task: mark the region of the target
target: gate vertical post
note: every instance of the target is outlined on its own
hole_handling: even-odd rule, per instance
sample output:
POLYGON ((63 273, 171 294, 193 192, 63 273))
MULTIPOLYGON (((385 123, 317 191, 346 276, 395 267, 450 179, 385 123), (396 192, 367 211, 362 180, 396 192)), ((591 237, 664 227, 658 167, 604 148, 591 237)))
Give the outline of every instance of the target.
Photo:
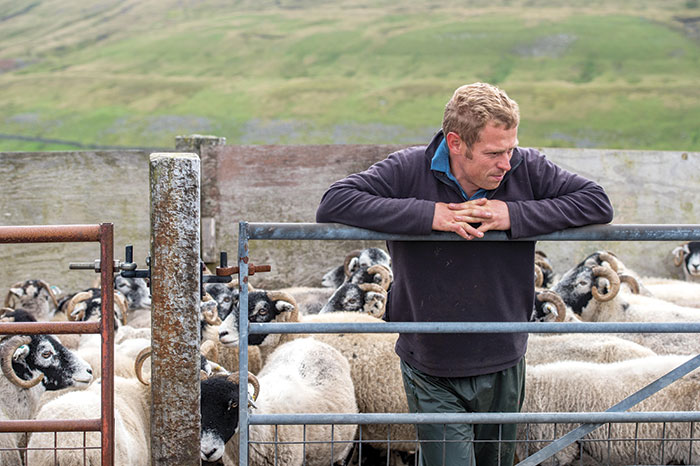
POLYGON ((200 158, 194 153, 155 153, 150 156, 152 335, 151 381, 152 405, 151 427, 152 466, 191 466, 200 464, 200 380, 199 376, 200 358, 199 345, 200 264, 200 158))

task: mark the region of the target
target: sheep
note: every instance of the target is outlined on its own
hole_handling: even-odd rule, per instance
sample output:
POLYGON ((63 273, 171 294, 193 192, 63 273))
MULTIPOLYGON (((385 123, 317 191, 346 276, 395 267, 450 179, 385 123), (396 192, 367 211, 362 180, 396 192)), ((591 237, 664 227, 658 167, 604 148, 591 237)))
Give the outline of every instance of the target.
MULTIPOLYGON (((257 379, 260 393, 255 400, 254 412, 268 414, 297 413, 358 413, 348 361, 333 347, 312 338, 302 338, 281 345, 270 355, 257 379)), ((350 424, 333 425, 250 425, 249 430, 249 465, 266 465, 272 462, 292 466, 302 465, 321 466, 344 460, 351 448, 357 426, 350 424)), ((238 464, 238 436, 229 442, 237 427, 237 418, 230 408, 238 404, 238 384, 221 377, 202 380, 201 401, 202 423, 201 459, 205 461, 216 461, 226 456, 225 464, 238 464)))
MULTIPOLYGON (((409 413, 404 390, 399 358, 394 349, 398 337, 397 333, 341 334, 314 334, 315 339, 331 345, 343 354, 349 361, 359 410, 363 413, 409 413)), ((305 316, 300 316, 293 297, 277 291, 268 291, 258 290, 249 295, 249 322, 328 322, 379 323, 380 319, 359 312, 337 312, 305 316)), ((392 438, 406 441, 391 444, 391 449, 409 452, 416 451, 416 436, 415 427, 411 424, 399 424, 393 425, 376 424, 362 426, 362 440, 379 443, 376 447, 386 449, 385 443, 390 433, 392 438)), ((258 345, 265 361, 272 350, 282 344, 309 335, 287 334, 250 334, 249 345, 258 345)), ((239 310, 235 309, 221 325, 219 337, 223 345, 238 345, 238 318, 239 310)))
POLYGON ((125 298, 128 306, 128 310, 126 316, 126 320, 132 327, 143 328, 150 327, 151 323, 151 301, 150 292, 146 280, 142 278, 129 278, 116 275, 114 279, 114 286, 125 298))
MULTIPOLYGON (((116 465, 143 466, 150 466, 150 421, 151 389, 135 378, 126 378, 115 376, 114 381, 114 456, 116 465)), ((60 432, 54 433, 34 432, 28 441, 28 464, 35 466, 47 466, 57 464, 64 466, 91 464, 100 464, 101 451, 93 448, 100 445, 100 432, 60 432), (84 446, 93 447, 84 450, 84 446), (54 453, 55 446, 59 448, 54 453)), ((36 419, 47 420, 97 418, 101 417, 101 381, 96 381, 86 390, 79 392, 69 392, 47 402, 38 411, 36 419)))
POLYGON ((545 288, 549 288, 554 282, 556 278, 551 261, 544 252, 540 250, 535 250, 535 257, 536 287, 545 288))
MULTIPOLYGON (((624 398, 688 360, 689 356, 667 355, 647 357, 605 364, 575 361, 565 361, 528 367, 523 412, 592 412, 605 411, 624 398)), ((698 442, 682 441, 668 441, 673 438, 690 438, 688 423, 642 423, 638 425, 621 423, 611 426, 610 438, 627 440, 604 442, 580 442, 580 445, 573 444, 556 454, 553 463, 559 465, 578 464, 576 457, 578 450, 598 464, 689 464, 689 454, 692 448, 693 461, 700 458, 700 446, 698 442), (636 441, 635 438, 666 439, 662 449, 660 441, 636 441)), ((636 411, 697 411, 697 393, 700 388, 700 375, 693 373, 675 382, 633 408, 636 411)), ((521 442, 515 448, 521 459, 545 445, 536 439, 553 439, 554 432, 552 424, 519 424, 518 429, 518 439, 534 439, 534 443, 521 442)), ((559 436, 576 426, 558 424, 557 429, 559 436)))
POLYGON ((359 266, 347 280, 334 290, 326 287, 317 288, 311 287, 298 287, 282 288, 277 291, 289 294, 296 300, 299 311, 302 315, 317 314, 321 312, 331 312, 343 310, 352 310, 364 312, 379 316, 383 315, 386 296, 392 280, 392 271, 383 265, 374 265, 370 266, 359 266))
MULTIPOLYGON (((0 404, 0 420, 17 420, 33 418, 39 406, 42 394, 48 391, 56 391, 71 387, 80 388, 86 387, 93 379, 92 369, 89 364, 73 352, 64 347, 58 340, 49 335, 37 335, 27 336, 17 335, 0 340, 0 364, 4 377, 0 377, 0 391, 3 395, 0 404)), ((0 437, 0 464, 9 466, 23 464, 17 448, 25 446, 21 433, 2 433, 0 437)), ((14 313, 8 313, 3 317, 3 321, 36 321, 32 316, 18 310, 14 313)))
POLYGON ((5 298, 4 307, 17 308, 21 308, 33 315, 37 321, 47 321, 52 319, 53 315, 58 307, 57 295, 60 294, 60 289, 54 286, 50 286, 45 280, 30 279, 23 282, 18 282, 11 286, 5 298))
MULTIPOLYGON (((360 267, 369 267, 373 265, 383 265, 391 272, 391 259, 388 253, 381 249, 375 247, 371 247, 361 250, 355 250, 349 253, 344 260, 344 264, 328 271, 322 278, 322 286, 336 289, 349 279, 360 267)), ((393 273, 390 279, 393 280, 393 273)))
POLYGON ((700 282, 700 241, 691 241, 675 248, 672 252, 674 259, 674 265, 677 267, 682 267, 684 277, 686 281, 700 282))

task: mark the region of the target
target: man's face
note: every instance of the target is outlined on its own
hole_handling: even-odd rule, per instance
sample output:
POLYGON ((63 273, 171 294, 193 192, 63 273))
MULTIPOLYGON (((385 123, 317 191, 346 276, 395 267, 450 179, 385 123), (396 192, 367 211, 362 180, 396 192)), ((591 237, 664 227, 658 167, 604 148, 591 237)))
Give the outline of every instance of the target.
POLYGON ((465 191, 470 196, 480 189, 492 190, 499 186, 505 175, 511 168, 510 163, 513 150, 518 143, 517 134, 517 127, 506 129, 501 125, 489 123, 481 131, 479 140, 469 149, 460 138, 458 143, 451 145, 450 156, 451 169, 465 191))

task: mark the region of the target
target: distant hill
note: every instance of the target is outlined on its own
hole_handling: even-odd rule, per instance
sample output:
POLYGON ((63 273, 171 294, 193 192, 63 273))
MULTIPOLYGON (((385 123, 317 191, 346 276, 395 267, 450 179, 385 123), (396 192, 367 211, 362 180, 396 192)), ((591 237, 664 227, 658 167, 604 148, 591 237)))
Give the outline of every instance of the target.
POLYGON ((253 1, 197 0, 103 0, 95 3, 78 0, 0 0, 0 151, 70 149, 84 147, 173 147, 175 135, 202 133, 226 137, 230 144, 389 143, 423 143, 439 126, 444 104, 456 87, 469 81, 488 81, 505 88, 522 106, 521 144, 531 146, 588 147, 700 151, 700 8, 698 0, 575 1, 571 0, 436 1, 302 0, 253 1))

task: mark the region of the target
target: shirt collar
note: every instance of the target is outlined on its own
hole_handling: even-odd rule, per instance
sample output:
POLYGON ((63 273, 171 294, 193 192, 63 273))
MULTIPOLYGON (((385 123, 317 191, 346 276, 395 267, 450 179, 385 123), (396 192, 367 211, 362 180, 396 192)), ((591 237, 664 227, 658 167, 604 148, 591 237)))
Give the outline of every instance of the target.
POLYGON ((487 191, 481 188, 477 190, 473 196, 469 197, 467 195, 457 180, 451 172, 450 168, 449 151, 446 142, 446 138, 443 138, 434 155, 431 161, 431 170, 444 173, 459 189, 462 195, 465 200, 472 200, 486 197, 487 191))

